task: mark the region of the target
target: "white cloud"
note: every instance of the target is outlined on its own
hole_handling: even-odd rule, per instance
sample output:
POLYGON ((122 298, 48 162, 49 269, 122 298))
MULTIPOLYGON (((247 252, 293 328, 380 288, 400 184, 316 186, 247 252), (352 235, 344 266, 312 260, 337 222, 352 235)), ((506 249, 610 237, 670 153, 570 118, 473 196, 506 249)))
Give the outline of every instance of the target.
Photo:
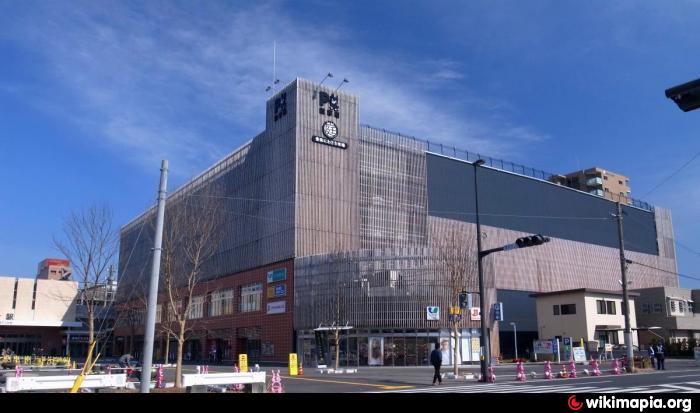
POLYGON ((107 143, 122 155, 150 168, 165 156, 184 176, 193 174, 250 138, 264 127, 264 90, 272 78, 272 42, 277 40, 277 76, 284 84, 297 76, 319 81, 328 70, 351 81, 345 88, 361 97, 361 122, 502 157, 511 153, 521 145, 544 139, 542 135, 522 125, 512 125, 507 120, 478 118, 470 113, 470 108, 498 107, 494 103, 468 96, 456 101, 443 98, 441 91, 448 90, 468 77, 458 64, 448 58, 413 61, 411 56, 378 56, 353 49, 351 33, 342 34, 290 20, 279 8, 264 4, 245 8, 209 2, 190 10, 172 8, 170 3, 145 3, 136 10, 127 8, 125 3, 87 3, 68 7, 53 3, 36 3, 27 14, 9 22, 12 31, 5 37, 40 54, 56 84, 60 84, 75 103, 75 109, 69 110, 53 96, 36 91, 41 106, 58 108, 93 134, 95 140, 107 143))

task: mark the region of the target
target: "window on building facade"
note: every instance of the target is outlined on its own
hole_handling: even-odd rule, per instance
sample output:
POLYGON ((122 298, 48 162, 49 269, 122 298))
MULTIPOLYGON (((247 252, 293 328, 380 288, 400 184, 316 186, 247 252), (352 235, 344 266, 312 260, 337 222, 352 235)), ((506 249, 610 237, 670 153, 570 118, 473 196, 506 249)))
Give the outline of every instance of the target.
POLYGON ((660 303, 656 303, 653 305, 654 313, 662 313, 662 305, 660 303))
POLYGON ((597 300, 597 313, 600 314, 606 314, 606 310, 605 301, 603 300, 597 300))
POLYGON ((231 288, 216 291, 211 294, 211 299, 209 307, 209 316, 213 317, 215 316, 228 315, 233 314, 233 308, 234 290, 231 288))
POLYGON ((576 305, 574 304, 563 304, 565 305, 561 305, 561 314, 564 315, 571 315, 576 314, 576 305))
POLYGON ((671 314, 675 314, 677 310, 676 301, 674 300, 669 300, 670 312, 671 314))
MULTIPOLYGON (((616 314, 616 306, 614 301, 606 301, 607 310, 607 314, 614 315, 616 314)), ((623 303, 622 303, 623 305, 625 304, 623 303)))
POLYGON ((694 312, 694 306, 692 301, 688 301, 687 304, 687 312, 691 314, 695 313, 694 312))
POLYGON ((559 305, 554 305, 553 308, 553 315, 560 315, 560 310, 559 305))
POLYGON ((646 303, 645 303, 643 304, 642 305, 642 312, 643 314, 647 314, 651 313, 651 308, 650 304, 646 303))
POLYGON ((198 319, 203 317, 203 312, 204 296, 200 295, 201 296, 193 296, 192 298, 190 307, 188 313, 188 319, 198 319))
POLYGON ((678 309, 680 314, 684 314, 685 312, 685 302, 683 301, 678 301, 678 309))
POLYGON ((263 288, 261 283, 254 283, 256 284, 251 284, 240 287, 240 312, 246 312, 258 311, 261 309, 262 297, 263 288))

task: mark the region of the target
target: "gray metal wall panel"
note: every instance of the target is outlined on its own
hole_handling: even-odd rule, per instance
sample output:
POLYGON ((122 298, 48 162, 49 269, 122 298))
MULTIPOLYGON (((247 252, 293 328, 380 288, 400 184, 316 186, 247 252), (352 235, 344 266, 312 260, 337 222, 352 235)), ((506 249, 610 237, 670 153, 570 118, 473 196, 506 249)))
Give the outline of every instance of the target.
MULTIPOLYGON (((609 215, 617 210, 614 202, 546 182, 488 168, 480 168, 478 173, 480 212, 482 224, 530 233, 540 233, 560 238, 612 247, 618 246, 617 227, 609 215)), ((437 155, 427 154, 428 206, 430 215, 475 223, 474 186, 473 166, 465 162, 437 155)), ((658 254, 654 214, 633 207, 623 206, 625 217, 625 244, 628 249, 649 254, 658 254)))

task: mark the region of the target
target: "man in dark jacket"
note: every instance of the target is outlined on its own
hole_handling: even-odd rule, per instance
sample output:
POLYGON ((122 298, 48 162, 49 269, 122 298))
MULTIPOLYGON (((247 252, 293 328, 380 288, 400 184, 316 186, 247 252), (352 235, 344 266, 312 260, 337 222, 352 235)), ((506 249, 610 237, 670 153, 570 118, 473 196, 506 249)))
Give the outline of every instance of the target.
POLYGON ((440 384, 442 384, 441 374, 440 372, 442 361, 442 355, 441 351, 437 347, 437 343, 434 349, 431 353, 430 357, 430 361, 433 366, 435 370, 433 381, 433 385, 436 385, 436 380, 440 384))
POLYGON ((665 350, 663 341, 659 341, 659 342, 656 347, 655 351, 655 355, 657 360, 657 369, 660 370, 665 370, 665 350))

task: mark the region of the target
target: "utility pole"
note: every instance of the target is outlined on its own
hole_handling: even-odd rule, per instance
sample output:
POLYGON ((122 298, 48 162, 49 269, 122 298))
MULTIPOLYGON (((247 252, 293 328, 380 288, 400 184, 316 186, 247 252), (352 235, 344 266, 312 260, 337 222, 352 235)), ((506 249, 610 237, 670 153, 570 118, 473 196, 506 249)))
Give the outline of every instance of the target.
POLYGON ((624 332, 625 338, 625 342, 627 346, 627 356, 630 372, 634 372, 634 363, 633 350, 632 335, 629 315, 630 311, 627 276, 627 267, 625 255, 623 232, 623 215, 621 202, 617 201, 617 213, 615 216, 617 220, 619 243, 619 247, 621 271, 621 282, 623 291, 624 313, 625 328, 624 332))
POLYGON ((474 169, 475 212, 476 220, 478 263, 478 276, 480 300, 480 316, 482 357, 480 365, 481 369, 481 377, 484 382, 488 381, 487 374, 487 366, 490 362, 490 346, 486 318, 488 314, 486 307, 486 300, 482 259, 483 259, 481 236, 481 229, 479 215, 478 188, 477 170, 482 165, 486 162, 480 159, 473 163, 474 169))
POLYGON ((142 370, 140 388, 140 393, 150 393, 151 369, 155 331, 156 305, 159 281, 164 214, 165 210, 168 166, 168 161, 163 159, 161 167, 160 184, 158 195, 157 217, 150 282, 147 305, 147 310, 146 325, 144 335, 144 340, 142 370))

